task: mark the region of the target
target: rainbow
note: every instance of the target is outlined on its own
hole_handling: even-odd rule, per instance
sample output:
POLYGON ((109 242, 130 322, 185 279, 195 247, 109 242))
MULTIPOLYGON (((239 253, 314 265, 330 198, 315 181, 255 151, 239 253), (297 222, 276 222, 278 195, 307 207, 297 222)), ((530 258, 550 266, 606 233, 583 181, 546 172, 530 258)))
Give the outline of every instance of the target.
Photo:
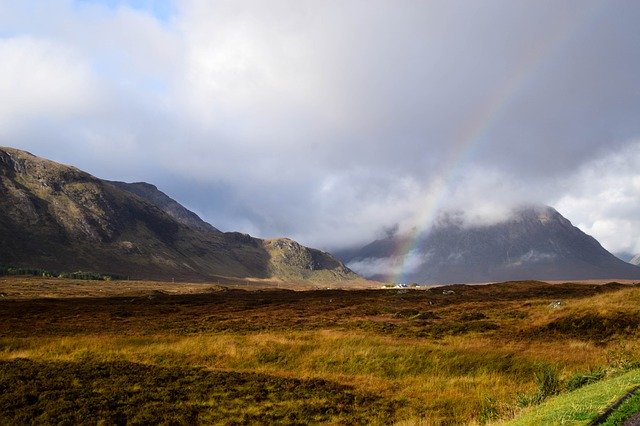
POLYGON ((436 217, 451 191, 452 185, 461 176, 461 172, 487 139, 487 134, 514 102, 522 94, 538 73, 549 61, 564 51, 566 46, 576 34, 593 22, 605 6, 604 2, 593 2, 590 8, 584 8, 581 14, 572 17, 570 21, 548 32, 546 37, 540 40, 532 50, 524 54, 502 85, 476 111, 465 123, 458 135, 454 139, 451 154, 441 163, 428 198, 424 200, 412 222, 408 236, 402 240, 391 257, 396 260, 393 268, 388 277, 391 282, 405 283, 408 275, 407 264, 411 254, 416 250, 425 232, 430 230, 436 217))

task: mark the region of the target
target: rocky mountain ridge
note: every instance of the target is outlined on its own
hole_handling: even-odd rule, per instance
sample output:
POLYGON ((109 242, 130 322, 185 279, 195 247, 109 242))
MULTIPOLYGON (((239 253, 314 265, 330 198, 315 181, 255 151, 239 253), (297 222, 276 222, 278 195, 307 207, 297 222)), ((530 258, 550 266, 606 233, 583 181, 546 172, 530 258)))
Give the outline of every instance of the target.
POLYGON ((175 220, 189 227, 205 231, 220 232, 220 231, 208 223, 204 221, 195 213, 187 209, 176 201, 165 194, 154 185, 144 182, 129 183, 117 181, 107 181, 119 188, 132 193, 140 197, 161 209, 175 220))
POLYGON ((274 247, 283 244, 288 245, 290 240, 263 240, 235 232, 223 233, 210 225, 150 184, 111 182, 99 179, 74 167, 66 166, 16 149, 0 147, 0 264, 63 271, 87 270, 145 279, 172 279, 206 281, 218 276, 320 280, 348 280, 358 276, 328 254, 296 244, 291 246, 289 257, 283 258, 274 247), (309 258, 314 262, 298 261, 309 258))

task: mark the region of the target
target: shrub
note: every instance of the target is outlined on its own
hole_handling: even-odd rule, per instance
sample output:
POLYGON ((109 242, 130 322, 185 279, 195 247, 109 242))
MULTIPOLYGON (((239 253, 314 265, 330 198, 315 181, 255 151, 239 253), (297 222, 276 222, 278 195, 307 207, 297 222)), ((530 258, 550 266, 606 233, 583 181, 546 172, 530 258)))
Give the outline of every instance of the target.
POLYGON ((537 389, 535 393, 531 395, 520 393, 516 394, 516 403, 519 407, 523 408, 531 405, 535 405, 539 404, 549 397, 559 394, 561 390, 561 384, 558 373, 556 368, 550 365, 546 364, 540 367, 535 373, 535 378, 537 386, 537 389))
POLYGON ((588 384, 596 382, 604 378, 605 374, 604 370, 596 370, 594 371, 590 371, 586 373, 577 373, 568 380, 566 384, 566 388, 569 392, 577 389, 588 384))
POLYGON ((561 386, 558 372, 556 368, 550 365, 545 364, 537 371, 535 375, 537 386, 537 391, 533 398, 533 403, 538 404, 551 396, 556 395, 560 392, 561 386))
POLYGON ((481 424, 485 424, 498 419, 499 413, 496 407, 496 402, 494 398, 488 397, 482 402, 480 408, 479 412, 478 419, 481 424))

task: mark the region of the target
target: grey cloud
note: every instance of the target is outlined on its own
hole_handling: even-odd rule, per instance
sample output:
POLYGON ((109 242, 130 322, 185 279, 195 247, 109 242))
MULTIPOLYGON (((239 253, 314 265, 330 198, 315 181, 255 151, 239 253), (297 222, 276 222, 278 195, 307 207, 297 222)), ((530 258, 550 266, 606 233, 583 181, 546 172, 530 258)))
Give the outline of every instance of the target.
POLYGON ((417 251, 412 251, 401 257, 371 258, 361 259, 348 263, 348 267, 360 274, 364 276, 392 276, 396 274, 401 270, 405 274, 410 274, 416 272, 424 263, 428 261, 431 254, 429 253, 424 254, 417 251))
POLYGON ((521 256, 517 259, 511 263, 506 266, 511 267, 517 268, 525 264, 537 263, 542 262, 549 261, 555 258, 557 254, 551 253, 547 253, 539 252, 535 250, 530 250, 530 251, 521 256))
POLYGON ((553 202, 558 207, 558 211, 570 218, 574 224, 599 240, 605 248, 615 253, 625 252, 632 253, 640 253, 640 179, 640 141, 634 141, 621 150, 610 153, 583 165, 566 183, 564 188, 553 202))
MULTIPOLYGON (((172 19, 157 20, 153 12, 128 7, 125 1, 112 10, 95 2, 82 6, 63 0, 52 2, 0 2, 0 24, 4 30, 0 45, 23 36, 42 41, 74 54, 51 56, 51 61, 68 70, 89 70, 83 92, 92 95, 70 114, 55 114, 67 97, 56 93, 17 130, 0 132, 1 142, 77 166, 104 178, 151 181, 223 230, 237 229, 263 236, 288 235, 308 244, 330 249, 365 243, 395 223, 401 232, 434 218, 436 209, 465 209, 468 223, 489 223, 505 216, 514 202, 558 202, 570 219, 608 240, 609 246, 632 251, 640 246, 614 234, 616 225, 638 235, 640 224, 630 218, 639 211, 630 203, 616 203, 621 209, 592 209, 593 218, 570 206, 572 199, 613 201, 609 189, 620 181, 635 182, 638 169, 624 168, 622 173, 602 168, 608 186, 589 193, 585 171, 598 159, 631 151, 640 134, 640 50, 637 33, 640 5, 633 1, 443 1, 398 3, 390 1, 193 1, 174 2, 172 19)), ((0 109, 0 121, 9 120, 30 104, 5 102, 0 109)), ((50 87, 65 87, 64 77, 55 77, 50 87)))

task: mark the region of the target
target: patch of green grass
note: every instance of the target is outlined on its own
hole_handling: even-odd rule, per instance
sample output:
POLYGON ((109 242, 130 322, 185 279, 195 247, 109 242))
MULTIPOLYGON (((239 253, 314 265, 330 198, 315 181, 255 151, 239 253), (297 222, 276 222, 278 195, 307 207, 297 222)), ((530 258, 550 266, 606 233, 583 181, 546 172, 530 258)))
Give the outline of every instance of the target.
POLYGON ((534 403, 538 403, 550 397, 559 393, 561 388, 560 381, 557 369, 549 365, 543 365, 535 375, 538 389, 535 395, 534 403))
POLYGON ((568 391, 573 391, 579 388, 588 384, 594 383, 604 378, 606 374, 604 370, 600 369, 596 369, 585 373, 580 372, 573 375, 567 382, 565 386, 568 391))
POLYGON ((496 402, 494 398, 488 397, 481 403, 478 416, 478 420, 481 424, 485 424, 491 421, 496 420, 499 416, 499 412, 496 406, 496 402))
POLYGON ((538 406, 529 408, 524 411, 515 419, 502 424, 511 426, 522 425, 547 424, 560 425, 585 425, 596 418, 620 397, 634 387, 640 384, 640 369, 635 369, 615 377, 584 386, 575 391, 553 397, 548 399, 538 406))
POLYGON ((520 394, 517 396, 518 406, 525 407, 539 404, 548 398, 559 393, 561 389, 561 384, 558 372, 556 368, 548 364, 541 365, 535 373, 537 388, 536 392, 531 395, 524 394, 520 394))
POLYGON ((607 417, 606 421, 601 425, 605 426, 615 426, 622 425, 626 420, 630 418, 636 414, 640 413, 640 390, 638 390, 620 405, 611 415, 607 417))
POLYGON ((104 274, 87 271, 65 272, 55 272, 48 270, 37 268, 26 268, 0 265, 0 276, 24 276, 49 277, 55 277, 71 279, 88 280, 101 280, 105 281, 114 280, 120 280, 127 277, 111 274, 104 274))

